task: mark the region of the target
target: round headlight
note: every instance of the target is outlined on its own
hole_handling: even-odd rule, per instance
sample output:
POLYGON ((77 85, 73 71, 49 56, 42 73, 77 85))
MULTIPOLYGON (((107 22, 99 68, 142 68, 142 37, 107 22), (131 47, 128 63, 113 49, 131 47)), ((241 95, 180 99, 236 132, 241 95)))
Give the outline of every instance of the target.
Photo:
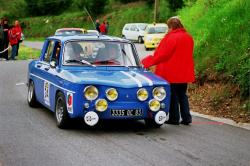
POLYGON ((87 86, 84 90, 84 95, 87 100, 95 100, 98 96, 98 89, 94 86, 90 85, 92 86, 87 86))
POLYGON ((153 94, 154 98, 160 101, 164 100, 166 96, 166 92, 164 88, 162 87, 157 87, 153 89, 153 94))
POLYGON ((148 93, 146 89, 144 88, 142 88, 138 90, 137 93, 137 97, 140 101, 144 101, 147 100, 148 96, 148 93))
POLYGON ((117 99, 118 98, 118 94, 117 90, 113 88, 110 88, 106 90, 106 97, 111 101, 113 101, 117 99))
POLYGON ((98 99, 95 104, 95 107, 97 111, 101 112, 105 111, 108 107, 108 104, 106 100, 104 99, 98 99))
POLYGON ((155 112, 158 111, 159 111, 160 107, 160 102, 158 100, 154 99, 153 99, 149 101, 149 106, 150 110, 155 112))

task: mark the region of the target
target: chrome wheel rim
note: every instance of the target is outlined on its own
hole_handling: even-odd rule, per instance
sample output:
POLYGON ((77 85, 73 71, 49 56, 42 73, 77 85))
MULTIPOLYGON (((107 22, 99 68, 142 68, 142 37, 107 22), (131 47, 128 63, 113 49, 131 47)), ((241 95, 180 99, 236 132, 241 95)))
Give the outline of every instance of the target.
POLYGON ((56 117, 58 122, 60 123, 62 121, 63 115, 63 103, 61 98, 60 96, 57 100, 56 109, 56 117))
POLYGON ((33 96, 33 92, 34 86, 33 82, 30 82, 30 84, 28 90, 28 100, 30 103, 33 96))

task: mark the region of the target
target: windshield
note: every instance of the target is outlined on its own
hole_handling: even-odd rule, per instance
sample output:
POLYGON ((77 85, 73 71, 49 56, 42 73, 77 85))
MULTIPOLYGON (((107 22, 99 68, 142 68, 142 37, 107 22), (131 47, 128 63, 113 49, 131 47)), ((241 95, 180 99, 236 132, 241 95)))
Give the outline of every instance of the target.
POLYGON ((54 34, 57 35, 73 35, 82 34, 84 33, 80 30, 62 30, 58 31, 54 34))
POLYGON ((145 30, 147 25, 148 24, 139 24, 138 26, 141 30, 145 30))
POLYGON ((164 33, 166 33, 167 29, 168 28, 164 26, 162 27, 158 26, 160 27, 149 27, 147 30, 149 35, 150 34, 164 33))
POLYGON ((97 41, 70 41, 65 44, 64 52, 63 57, 63 64, 66 65, 79 65, 106 66, 137 66, 134 51, 132 44, 119 42, 97 41))

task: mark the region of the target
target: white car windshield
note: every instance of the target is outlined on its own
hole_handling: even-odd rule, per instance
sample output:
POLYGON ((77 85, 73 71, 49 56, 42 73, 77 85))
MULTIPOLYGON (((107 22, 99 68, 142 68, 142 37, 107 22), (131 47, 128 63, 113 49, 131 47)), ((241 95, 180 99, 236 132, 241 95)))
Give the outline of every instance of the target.
POLYGON ((70 41, 65 44, 63 58, 63 64, 66 65, 86 65, 103 66, 101 65, 110 66, 137 66, 138 62, 137 64, 135 56, 136 55, 133 47, 132 44, 119 42, 96 41, 70 41))

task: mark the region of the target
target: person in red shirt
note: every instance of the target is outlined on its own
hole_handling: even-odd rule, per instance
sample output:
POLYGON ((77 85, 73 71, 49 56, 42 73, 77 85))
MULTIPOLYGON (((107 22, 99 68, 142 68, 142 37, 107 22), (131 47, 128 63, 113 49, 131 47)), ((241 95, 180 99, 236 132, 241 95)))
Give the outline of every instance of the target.
POLYGON ((16 20, 15 23, 15 27, 17 34, 17 38, 18 42, 17 47, 16 56, 18 56, 18 54, 19 46, 22 41, 21 40, 22 30, 18 20, 16 20))
POLYGON ((19 34, 18 33, 17 28, 16 30, 15 26, 11 26, 8 32, 9 40, 10 44, 12 48, 12 51, 10 59, 13 60, 15 60, 15 57, 17 53, 18 37, 19 34))
POLYGON ((100 31, 102 35, 105 35, 106 33, 106 25, 104 20, 103 22, 100 26, 99 29, 100 27, 100 31))
POLYGON ((195 82, 194 65, 193 54, 194 42, 192 36, 186 32, 183 25, 178 17, 171 17, 167 22, 169 30, 158 46, 153 55, 154 56, 150 55, 143 59, 142 63, 146 69, 152 66, 156 65, 155 73, 169 82, 171 87, 171 98, 169 115, 169 119, 164 123, 170 124, 179 125, 180 121, 180 114, 182 119, 181 123, 185 125, 189 125, 192 121, 192 119, 189 108, 189 103, 188 98, 186 94, 187 88, 187 83, 195 82))

